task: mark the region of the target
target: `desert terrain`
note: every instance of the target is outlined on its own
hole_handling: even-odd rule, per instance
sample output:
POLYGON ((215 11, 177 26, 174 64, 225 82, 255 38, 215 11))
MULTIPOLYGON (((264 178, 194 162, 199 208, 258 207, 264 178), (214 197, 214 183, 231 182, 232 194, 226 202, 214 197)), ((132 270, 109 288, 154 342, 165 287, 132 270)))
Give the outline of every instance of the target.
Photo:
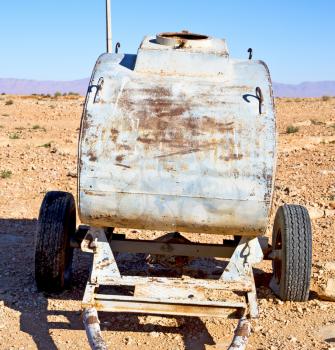
MULTIPOLYGON (((76 195, 76 170, 77 140, 84 98, 76 96, 54 97, 0 95, 0 313, 0 349, 81 349, 89 349, 81 318, 80 305, 90 265, 90 256, 77 252, 74 263, 74 280, 71 288, 59 295, 46 295, 37 291, 34 282, 34 242, 39 208, 44 195, 49 190, 69 191, 76 195)), ((259 320, 253 322, 253 332, 250 338, 248 349, 280 350, 285 349, 335 349, 335 302, 321 300, 315 291, 325 280, 325 263, 335 261, 335 98, 285 99, 276 99, 278 138, 278 156, 272 219, 277 207, 283 203, 293 203, 305 205, 311 213, 313 230, 313 265, 312 290, 308 303, 283 302, 277 299, 268 287, 271 266, 271 262, 264 262, 257 267, 256 276, 257 290, 261 315, 259 320)), ((206 349, 225 349, 230 342, 237 320, 201 318, 145 316, 117 314, 101 314, 101 322, 104 338, 111 349, 185 349, 189 350, 206 349)), ((138 234, 155 237, 159 233, 151 232, 134 233, 126 230, 116 230, 131 235, 138 234)))

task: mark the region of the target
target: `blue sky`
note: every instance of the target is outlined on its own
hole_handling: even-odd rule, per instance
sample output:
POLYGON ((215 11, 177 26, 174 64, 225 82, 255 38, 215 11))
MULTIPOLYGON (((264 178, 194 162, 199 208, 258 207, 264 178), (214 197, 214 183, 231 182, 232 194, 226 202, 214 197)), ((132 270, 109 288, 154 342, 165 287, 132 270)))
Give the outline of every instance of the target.
MULTIPOLYGON (((144 35, 165 31, 177 31, 181 29, 226 38, 231 56, 239 58, 247 57, 247 48, 252 47, 254 51, 254 58, 263 59, 268 64, 274 81, 288 83, 298 83, 304 81, 335 80, 335 0, 255 0, 251 1, 235 0, 167 0, 163 1, 145 0, 112 0, 113 30, 113 39, 121 42, 123 52, 135 53, 144 35)), ((105 49, 105 0, 28 0, 10 1, 0 0, 0 77, 26 78, 42 80, 67 80, 78 79, 90 76, 95 60, 105 49)))

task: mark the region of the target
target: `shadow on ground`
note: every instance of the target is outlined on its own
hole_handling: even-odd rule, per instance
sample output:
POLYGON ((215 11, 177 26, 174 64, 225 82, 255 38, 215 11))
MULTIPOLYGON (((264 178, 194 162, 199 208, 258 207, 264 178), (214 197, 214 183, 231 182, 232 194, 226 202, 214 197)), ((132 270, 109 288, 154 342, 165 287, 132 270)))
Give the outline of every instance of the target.
MULTIPOLYGON (((38 220, 18 219, 0 219, 0 300, 3 300, 5 306, 20 312, 20 330, 30 335, 33 339, 38 349, 45 349, 52 350, 57 349, 52 337, 53 329, 83 330, 79 301, 82 299, 85 285, 88 277, 91 260, 91 256, 77 251, 74 258, 74 277, 71 289, 59 295, 46 295, 37 291, 34 280, 34 256, 35 234, 38 220), (73 301, 64 307, 66 308, 74 304, 79 306, 68 311, 50 309, 50 301, 56 306, 58 301, 73 301), (63 318, 64 322, 53 322, 56 316, 63 318)), ((185 348, 195 350, 205 349, 205 345, 211 345, 215 344, 205 325, 198 317, 174 317, 178 326, 171 327, 152 323, 140 324, 138 317, 132 314, 107 314, 101 313, 101 321, 103 330, 110 331, 125 332, 129 331, 136 332, 159 332, 182 335, 185 348), (197 333, 195 337, 193 332, 197 333)), ((127 261, 121 269, 127 269, 127 261)), ((222 271, 222 265, 217 272, 222 271)))

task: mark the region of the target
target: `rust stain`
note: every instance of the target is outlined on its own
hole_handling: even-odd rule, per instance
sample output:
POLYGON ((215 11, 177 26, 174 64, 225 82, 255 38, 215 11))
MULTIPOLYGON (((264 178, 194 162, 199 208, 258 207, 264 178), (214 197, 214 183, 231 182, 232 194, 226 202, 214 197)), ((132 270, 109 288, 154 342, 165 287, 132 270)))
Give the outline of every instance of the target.
POLYGON ((93 151, 89 151, 87 155, 88 155, 90 161, 95 162, 97 159, 97 157, 93 151))
POLYGON ((116 166, 118 166, 126 168, 132 168, 130 166, 119 163, 115 163, 116 166))
POLYGON ((119 155, 116 157, 116 161, 119 163, 120 163, 124 160, 125 156, 126 155, 119 155))
POLYGON ((99 319, 98 321, 97 317, 93 316, 90 316, 86 318, 86 323, 89 324, 99 324, 99 319))
POLYGON ((236 336, 249 337, 249 333, 250 333, 249 329, 248 324, 243 324, 243 325, 237 328, 235 332, 235 334, 236 336))
POLYGON ((111 138, 112 142, 116 142, 117 140, 117 139, 119 132, 117 129, 113 128, 110 129, 111 138))
POLYGON ((132 149, 131 148, 129 145, 125 144, 117 144, 116 147, 117 150, 124 150, 128 151, 132 149))
MULTIPOLYGON (((155 115, 162 117, 166 116, 171 117, 175 117, 180 116, 185 112, 188 110, 187 106, 185 105, 172 100, 173 99, 165 99, 159 98, 155 99, 151 98, 147 98, 143 100, 144 105, 146 106, 150 113, 155 113, 155 115)), ((145 111, 146 116, 147 115, 147 111, 145 111)), ((149 116, 152 117, 152 115, 149 116)))
POLYGON ((218 158, 225 160, 223 161, 239 160, 243 158, 243 155, 241 154, 230 154, 229 156, 221 157, 218 158))
POLYGON ((156 140, 155 139, 151 139, 147 137, 143 137, 139 136, 137 139, 137 141, 141 142, 142 143, 151 144, 156 143, 156 140))
POLYGON ((88 195, 96 196, 105 197, 106 195, 106 193, 99 192, 95 192, 86 190, 84 190, 84 193, 88 195))
POLYGON ((185 40, 178 40, 178 44, 179 43, 177 47, 176 46, 177 49, 184 48, 186 45, 187 41, 185 40))
POLYGON ((156 158, 164 158, 176 155, 182 155, 198 152, 202 150, 203 149, 197 148, 193 149, 187 149, 180 151, 172 153, 160 155, 155 157, 156 158))
POLYGON ((88 123, 88 120, 87 120, 90 115, 88 113, 83 119, 82 125, 83 131, 88 130, 90 126, 90 123, 88 123))
POLYGON ((112 262, 107 258, 103 259, 100 263, 97 264, 97 269, 103 269, 105 267, 109 266, 112 262))
POLYGON ((207 116, 204 116, 200 119, 201 127, 206 130, 210 130, 217 131, 222 133, 226 132, 230 132, 234 130, 234 122, 218 122, 216 118, 211 117, 207 116))
MULTIPOLYGON (((169 310, 165 309, 163 313, 166 314, 175 314, 179 315, 198 314, 200 313, 203 314, 220 317, 235 318, 239 318, 241 311, 236 309, 227 307, 223 308, 210 306, 205 308, 201 305, 183 304, 168 304, 169 310)), ((117 301, 113 303, 113 312, 133 312, 135 311, 141 313, 153 313, 155 314, 163 312, 159 312, 159 305, 151 305, 147 303, 137 304, 135 308, 124 305, 117 301)), ((106 306, 102 303, 98 301, 93 304, 97 309, 102 311, 106 310, 106 306)))
POLYGON ((269 173, 268 169, 265 165, 264 168, 262 170, 262 177, 266 182, 266 189, 264 195, 264 201, 269 202, 271 202, 272 186, 272 182, 273 178, 271 173, 269 173))
POLYGON ((88 113, 85 114, 85 111, 82 117, 81 130, 80 132, 82 136, 82 138, 83 140, 86 136, 87 132, 91 126, 91 123, 89 123, 89 119, 92 119, 92 116, 88 113))
POLYGON ((202 135, 205 133, 199 130, 199 119, 194 117, 184 118, 184 126, 186 129, 191 131, 192 135, 193 136, 197 136, 202 135))
MULTIPOLYGON (((162 144, 165 153, 169 155, 185 154, 199 151, 208 148, 208 143, 201 140, 201 136, 211 134, 222 134, 215 138, 217 145, 225 143, 227 138, 227 134, 233 133, 236 128, 234 121, 220 122, 218 117, 209 115, 197 116, 192 115, 194 106, 194 100, 186 97, 183 93, 175 95, 171 89, 160 86, 152 88, 132 89, 124 90, 118 104, 118 106, 126 111, 128 115, 132 115, 132 118, 138 120, 138 124, 135 130, 133 126, 128 123, 122 126, 123 131, 138 131, 137 141, 145 146, 143 150, 148 150, 155 146, 162 144)), ((232 140, 229 152, 230 158, 234 159, 234 145, 232 140)), ((234 116, 231 116, 231 120, 234 120, 234 116)), ((113 142, 114 133, 111 137, 113 142)), ((116 149, 121 149, 118 145, 116 149)), ((165 157, 168 155, 163 155, 160 157, 165 157)), ((235 156, 239 159, 240 156, 235 156)))
POLYGON ((154 88, 144 88, 140 91, 142 91, 146 94, 150 96, 171 96, 171 90, 165 87, 161 86, 158 86, 154 88))

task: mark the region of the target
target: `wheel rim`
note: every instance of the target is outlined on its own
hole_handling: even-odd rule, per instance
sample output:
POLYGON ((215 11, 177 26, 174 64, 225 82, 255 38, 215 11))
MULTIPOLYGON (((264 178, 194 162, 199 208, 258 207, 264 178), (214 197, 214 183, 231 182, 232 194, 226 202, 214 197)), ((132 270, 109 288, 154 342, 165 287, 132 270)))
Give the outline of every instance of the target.
MULTIPOLYGON (((277 257, 274 261, 273 259, 273 264, 274 276, 278 284, 280 283, 282 270, 282 260, 278 258, 277 257)), ((275 237, 275 242, 273 246, 275 250, 282 250, 282 234, 280 229, 279 228, 275 237)))

